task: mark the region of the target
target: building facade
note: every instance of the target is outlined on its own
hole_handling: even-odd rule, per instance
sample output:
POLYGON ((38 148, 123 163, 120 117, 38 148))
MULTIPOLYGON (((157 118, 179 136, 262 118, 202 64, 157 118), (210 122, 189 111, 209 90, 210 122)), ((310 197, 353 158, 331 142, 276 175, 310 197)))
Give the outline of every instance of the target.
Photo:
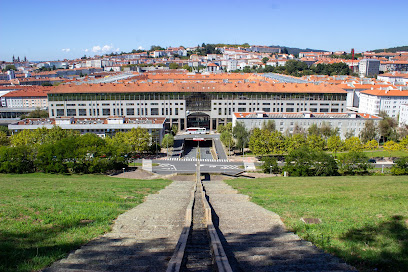
POLYGON ((274 121, 276 130, 286 134, 292 134, 296 126, 301 127, 305 132, 312 125, 322 126, 323 124, 327 124, 333 128, 337 128, 339 132, 339 136, 344 140, 346 133, 351 133, 355 136, 358 136, 361 131, 364 127, 366 121, 371 120, 377 125, 381 118, 377 116, 350 112, 351 113, 313 113, 309 112, 297 113, 276 113, 260 112, 250 113, 235 113, 233 116, 233 126, 235 126, 237 122, 242 122, 248 131, 254 128, 260 128, 269 121, 274 121))
POLYGON ((220 82, 190 82, 173 80, 159 81, 146 81, 117 84, 103 84, 61 85, 52 90, 48 95, 49 107, 49 114, 51 118, 62 117, 89 118, 107 118, 113 116, 159 118, 166 118, 166 128, 176 124, 180 130, 189 127, 204 127, 211 130, 215 130, 219 124, 225 124, 232 121, 233 112, 253 112, 261 110, 268 112, 297 112, 306 111, 326 113, 340 113, 346 111, 347 92, 335 85, 313 84, 277 84, 246 80, 240 81, 229 81, 224 79, 220 82))
POLYGON ((395 89, 389 87, 384 90, 379 89, 369 90, 361 92, 360 99, 359 113, 366 113, 376 115, 378 115, 381 111, 387 113, 389 117, 397 118, 400 111, 400 106, 404 104, 408 104, 408 90, 403 90, 403 88, 395 89))

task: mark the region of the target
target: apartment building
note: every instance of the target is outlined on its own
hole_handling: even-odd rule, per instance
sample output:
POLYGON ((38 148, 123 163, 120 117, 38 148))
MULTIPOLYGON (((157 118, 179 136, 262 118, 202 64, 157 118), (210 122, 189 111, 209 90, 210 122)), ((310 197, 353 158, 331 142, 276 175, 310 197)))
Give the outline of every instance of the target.
POLYGON ((366 113, 376 115, 382 111, 386 113, 391 117, 397 118, 400 111, 401 105, 408 104, 408 89, 401 86, 397 89, 390 87, 383 89, 377 89, 362 91, 360 95, 360 100, 359 113, 366 113))
POLYGON ((37 87, 31 86, 33 87, 27 87, 23 89, 12 91, 2 96, 2 106, 4 101, 4 106, 8 108, 18 108, 22 109, 23 108, 47 108, 48 104, 47 93, 50 91, 52 87, 37 87))
POLYGON ((404 104, 400 106, 399 119, 399 127, 408 126, 408 104, 404 104))
POLYGON ((245 75, 235 74, 213 75, 173 75, 149 75, 144 79, 135 81, 112 84, 104 84, 60 85, 48 93, 49 109, 50 117, 105 118, 116 116, 157 118, 166 118, 166 127, 168 128, 175 124, 181 129, 198 126, 213 130, 220 124, 231 122, 234 112, 254 112, 260 110, 268 112, 299 112, 306 111, 328 113, 340 113, 346 111, 347 92, 339 87, 325 84, 271 83, 245 75))
POLYGON ((363 59, 359 61, 359 75, 367 77, 372 76, 379 74, 380 60, 376 59, 363 59))
POLYGON ((273 113, 260 111, 253 113, 248 112, 244 113, 234 113, 232 122, 234 127, 237 122, 242 122, 247 129, 250 130, 254 128, 262 128, 263 125, 269 121, 274 121, 276 129, 277 130, 283 133, 292 134, 296 126, 300 127, 306 131, 312 125, 322 126, 323 124, 327 124, 333 128, 337 128, 339 131, 339 136, 344 140, 346 133, 352 133, 357 137, 364 127, 367 120, 372 120, 377 125, 382 118, 374 115, 359 113, 313 113, 309 112, 295 113, 273 113))

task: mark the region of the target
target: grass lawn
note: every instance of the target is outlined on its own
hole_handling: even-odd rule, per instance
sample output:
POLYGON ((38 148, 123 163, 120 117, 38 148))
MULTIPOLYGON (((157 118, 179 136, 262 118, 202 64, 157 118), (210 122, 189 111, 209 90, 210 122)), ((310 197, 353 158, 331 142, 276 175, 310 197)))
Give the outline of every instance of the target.
POLYGON ((99 175, 56 175, 35 173, 37 174, 13 175, 0 174, 0 271, 36 271, 63 257, 70 251, 92 239, 110 230, 112 222, 118 215, 142 202, 144 197, 161 189, 171 182, 160 180, 151 180, 147 181, 115 178, 99 175))
POLYGON ((393 151, 389 152, 384 150, 376 150, 372 151, 364 151, 365 154, 371 158, 376 157, 401 157, 408 156, 408 152, 406 151, 393 151))
POLYGON ((408 176, 362 176, 356 177, 350 176, 348 177, 306 177, 302 178, 288 177, 277 177, 251 180, 245 179, 228 180, 227 183, 237 189, 242 193, 250 196, 252 201, 280 215, 286 226, 304 239, 308 240, 328 252, 336 254, 363 271, 391 271, 408 271, 408 176), (301 217, 308 218, 319 218, 323 220, 321 224, 306 224, 301 221, 301 217))

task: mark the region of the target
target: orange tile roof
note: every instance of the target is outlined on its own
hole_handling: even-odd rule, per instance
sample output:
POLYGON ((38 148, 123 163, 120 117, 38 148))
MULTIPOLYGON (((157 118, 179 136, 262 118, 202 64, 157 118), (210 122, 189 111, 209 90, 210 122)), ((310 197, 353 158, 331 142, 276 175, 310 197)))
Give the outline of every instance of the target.
POLYGON ((38 86, 34 87, 26 88, 10 92, 4 95, 3 97, 42 97, 46 98, 47 97, 47 93, 54 87, 47 87, 38 86))
POLYGON ((169 93, 176 92, 246 92, 271 93, 297 93, 346 94, 346 91, 335 85, 317 84, 278 83, 276 84, 263 82, 251 83, 210 83, 198 83, 194 82, 190 83, 175 83, 152 82, 148 83, 113 84, 104 84, 60 85, 51 90, 49 94, 68 93, 137 93, 160 92, 165 92, 169 93))
POLYGON ((391 90, 373 89, 375 90, 370 90, 362 91, 361 93, 370 95, 381 96, 399 96, 408 97, 408 90, 403 90, 395 89, 391 90))

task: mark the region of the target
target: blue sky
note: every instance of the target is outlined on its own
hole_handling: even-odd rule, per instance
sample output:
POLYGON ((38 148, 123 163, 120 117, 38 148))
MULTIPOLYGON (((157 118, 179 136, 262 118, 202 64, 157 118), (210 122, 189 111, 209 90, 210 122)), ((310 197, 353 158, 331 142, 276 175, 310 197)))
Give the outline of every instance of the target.
POLYGON ((408 1, 404 0, 380 1, 376 0, 308 1, 295 0, 279 1, 254 0, 250 1, 214 0, 199 1, 191 0, 156 1, 122 0, 70 0, 20 0, 16 2, 8 0, 0 0, 0 60, 11 61, 12 55, 26 57, 30 60, 53 60, 78 57, 116 50, 127 52, 139 48, 149 49, 151 45, 172 46, 193 46, 203 43, 245 43, 264 45, 283 45, 291 47, 322 49, 332 51, 340 50, 349 51, 352 47, 357 51, 408 45, 408 30, 406 21, 408 1))

